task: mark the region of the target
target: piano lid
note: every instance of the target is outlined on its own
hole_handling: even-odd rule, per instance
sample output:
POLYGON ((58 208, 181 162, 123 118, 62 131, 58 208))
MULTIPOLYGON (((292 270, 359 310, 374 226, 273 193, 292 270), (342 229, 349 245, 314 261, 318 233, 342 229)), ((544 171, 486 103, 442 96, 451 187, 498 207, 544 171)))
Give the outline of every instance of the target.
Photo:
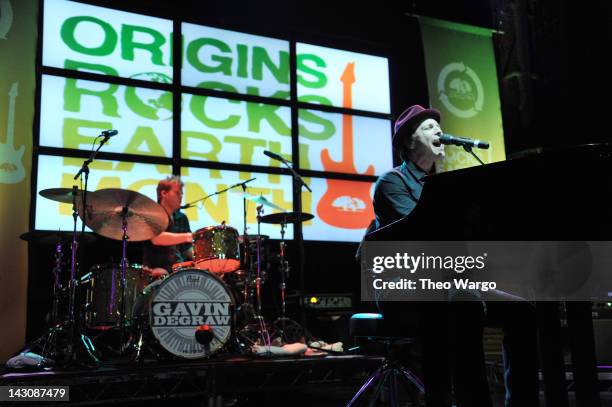
POLYGON ((612 193, 612 144, 590 144, 581 146, 539 150, 536 154, 480 166, 432 175, 427 178, 419 203, 409 215, 368 235, 366 240, 612 240, 612 201, 609 197, 612 193))

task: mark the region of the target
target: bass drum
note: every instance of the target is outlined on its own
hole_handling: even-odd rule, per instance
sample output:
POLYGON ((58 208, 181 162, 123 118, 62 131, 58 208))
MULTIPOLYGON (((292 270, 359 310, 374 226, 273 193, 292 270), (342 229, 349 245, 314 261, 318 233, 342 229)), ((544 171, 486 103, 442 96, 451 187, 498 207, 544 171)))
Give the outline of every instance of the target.
POLYGON ((230 291, 221 279, 208 271, 196 269, 184 269, 162 280, 156 281, 145 288, 135 303, 133 317, 139 337, 144 338, 145 344, 151 347, 160 347, 170 354, 182 358, 195 359, 209 356, 223 348, 230 338, 234 322, 234 299, 230 291), (196 330, 200 327, 212 332, 212 340, 207 344, 201 344, 196 339, 196 330))

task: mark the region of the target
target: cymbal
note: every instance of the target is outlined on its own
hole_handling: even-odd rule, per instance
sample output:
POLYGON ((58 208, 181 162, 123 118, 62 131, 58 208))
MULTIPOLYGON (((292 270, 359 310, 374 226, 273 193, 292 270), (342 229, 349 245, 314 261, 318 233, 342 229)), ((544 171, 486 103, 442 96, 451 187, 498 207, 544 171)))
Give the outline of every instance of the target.
POLYGON ((261 217, 261 223, 281 224, 296 223, 307 221, 314 218, 314 215, 308 213, 300 212, 282 212, 273 214, 265 215, 261 217))
POLYGON ((261 195, 258 196, 249 194, 241 191, 234 191, 237 193, 241 195, 245 199, 249 200, 258 204, 258 205, 262 205, 279 210, 284 211, 284 209, 277 205, 271 202, 263 196, 261 195))
POLYGON ((268 200, 263 196, 259 196, 245 195, 245 198, 259 205, 262 205, 275 209, 283 211, 284 209, 268 200))
MULTIPOLYGON (((83 220, 85 224, 97 233, 105 237, 116 240, 122 240, 123 235, 122 226, 122 208, 127 207, 127 234, 130 242, 134 242, 148 240, 158 235, 167 229, 169 218, 163 207, 144 195, 134 191, 122 189, 108 188, 88 193, 87 218, 83 220)), ((82 217, 82 213, 78 214, 82 217)))
MULTIPOLYGON (((40 191, 39 194, 45 198, 59 202, 66 203, 72 203, 72 188, 51 188, 45 189, 40 191)), ((77 190, 77 203, 82 197, 83 190, 77 190)), ((88 191, 88 194, 92 193, 88 191)))
MULTIPOLYGON (((27 232, 20 235, 20 239, 28 242, 47 245, 48 244, 55 244, 59 241, 63 244, 71 242, 73 237, 72 232, 64 231, 30 231, 32 232, 27 232)), ((95 235, 88 233, 82 234, 81 232, 77 232, 77 241, 83 243, 88 244, 94 242, 96 239, 95 235)))

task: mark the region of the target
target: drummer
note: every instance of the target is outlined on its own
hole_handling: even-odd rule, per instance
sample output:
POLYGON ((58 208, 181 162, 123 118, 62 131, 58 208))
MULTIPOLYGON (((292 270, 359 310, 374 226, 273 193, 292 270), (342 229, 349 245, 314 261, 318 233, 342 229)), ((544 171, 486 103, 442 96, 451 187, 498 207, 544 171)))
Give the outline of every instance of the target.
POLYGON ((149 241, 144 243, 143 254, 143 265, 153 278, 159 278, 169 274, 172 270, 172 264, 193 259, 192 243, 193 238, 187 216, 180 211, 184 184, 179 177, 173 175, 159 182, 157 188, 157 200, 169 216, 169 223, 166 230, 149 241))

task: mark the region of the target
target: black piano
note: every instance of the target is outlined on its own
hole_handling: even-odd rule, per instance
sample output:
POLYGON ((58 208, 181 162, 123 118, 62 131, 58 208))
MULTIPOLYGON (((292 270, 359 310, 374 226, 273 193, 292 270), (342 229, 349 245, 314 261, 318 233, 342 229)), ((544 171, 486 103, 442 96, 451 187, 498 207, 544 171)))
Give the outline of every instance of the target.
MULTIPOLYGON (((612 240, 612 208, 610 196, 612 192, 612 144, 597 144, 537 151, 530 155, 501 162, 433 175, 426 180, 419 203, 409 215, 368 235, 365 240, 373 241, 434 240, 469 240, 530 241, 537 240, 560 241, 585 241, 612 240)), ((600 406, 591 311, 591 303, 568 301, 565 305, 577 406, 600 406)), ((558 302, 537 303, 539 326, 541 363, 547 407, 564 407, 569 405, 562 348, 559 339, 561 335, 558 302)))

